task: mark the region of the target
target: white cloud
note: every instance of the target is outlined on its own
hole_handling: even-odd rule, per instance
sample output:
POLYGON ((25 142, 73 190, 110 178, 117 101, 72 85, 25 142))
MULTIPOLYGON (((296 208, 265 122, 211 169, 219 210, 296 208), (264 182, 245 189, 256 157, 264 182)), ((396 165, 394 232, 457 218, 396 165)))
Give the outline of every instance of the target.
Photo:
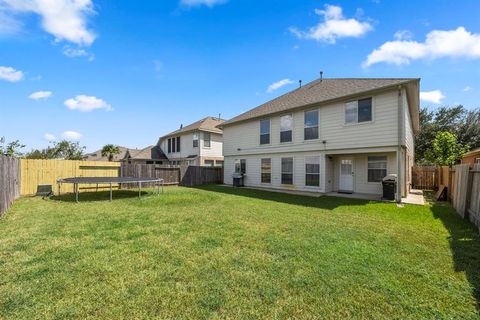
POLYGON ((292 27, 289 30, 299 38, 316 40, 333 44, 340 38, 352 37, 355 38, 362 36, 374 28, 367 22, 362 22, 353 18, 346 19, 343 15, 343 11, 341 7, 327 4, 325 6, 325 10, 316 9, 315 13, 320 16, 324 16, 324 21, 310 28, 306 31, 301 31, 296 28, 292 27))
POLYGON ((77 110, 83 112, 88 112, 92 111, 96 109, 104 109, 108 111, 112 110, 112 107, 105 101, 94 96, 78 95, 74 98, 69 99, 64 102, 65 106, 72 110, 77 110))
POLYGON ((95 33, 87 28, 87 17, 91 15, 95 14, 91 0, 0 0, 0 10, 11 17, 14 13, 33 13, 41 16, 41 24, 43 29, 54 36, 57 41, 65 40, 80 45, 91 45, 95 39, 95 33))
POLYGON ((223 4, 227 2, 229 0, 181 0, 180 3, 181 5, 190 7, 199 6, 206 5, 204 6, 212 7, 219 4, 223 4))
POLYGON ((36 92, 35 92, 30 95, 29 94, 29 98, 33 100, 37 100, 46 99, 52 96, 52 92, 50 91, 38 91, 36 92))
POLYGON ((432 90, 434 91, 420 92, 420 98, 422 101, 438 104, 442 103, 442 102, 445 97, 443 93, 439 90, 432 90))
POLYGON ((50 141, 54 141, 56 140, 56 136, 50 133, 45 133, 44 135, 44 139, 50 142, 50 141))
POLYGON ((465 92, 467 92, 473 90, 473 88, 469 86, 467 86, 462 90, 465 92))
POLYGON ((4 34, 6 35, 18 33, 21 29, 22 25, 20 21, 17 20, 10 15, 6 12, 2 11, 1 2, 0 0, 0 34, 4 34))
POLYGON ((397 40, 409 40, 413 38, 413 34, 408 30, 400 30, 396 32, 395 31, 394 38, 397 40))
POLYGON ((423 59, 436 59, 446 57, 461 57, 473 59, 480 59, 480 34, 476 34, 469 32, 463 27, 458 27, 457 29, 448 31, 434 30, 427 34, 425 42, 419 42, 410 40, 400 39, 386 42, 368 55, 367 59, 363 64, 364 67, 368 67, 374 64, 384 62, 398 65, 409 64, 412 60, 423 59))
POLYGON ((63 132, 62 135, 61 135, 63 139, 78 141, 82 136, 82 134, 78 132, 74 131, 67 131, 63 132))
POLYGON ((24 77, 24 73, 11 67, 0 66, 0 78, 1 80, 5 80, 11 82, 17 82, 23 79, 24 77))
POLYGON ((72 58, 83 57, 87 57, 89 61, 93 61, 95 59, 94 55, 90 53, 84 49, 78 48, 73 48, 69 46, 65 46, 63 49, 63 54, 68 57, 72 58))
POLYGON ((267 88, 267 92, 270 93, 271 93, 276 90, 287 85, 294 83, 295 82, 287 78, 276 82, 272 84, 267 88))

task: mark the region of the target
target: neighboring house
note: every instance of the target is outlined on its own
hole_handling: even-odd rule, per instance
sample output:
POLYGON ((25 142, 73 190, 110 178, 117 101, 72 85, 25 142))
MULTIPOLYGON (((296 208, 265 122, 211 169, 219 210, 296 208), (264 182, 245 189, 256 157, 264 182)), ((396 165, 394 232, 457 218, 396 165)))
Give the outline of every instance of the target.
MULTIPOLYGON (((84 160, 91 161, 108 161, 108 157, 106 156, 102 156, 102 150, 97 150, 97 151, 90 153, 89 153, 84 156, 84 160)), ((125 156, 127 152, 131 150, 135 150, 136 149, 131 149, 124 147, 119 146, 120 153, 116 155, 114 155, 113 160, 114 161, 121 161, 125 156)))
POLYGON ((463 164, 467 164, 471 166, 469 167, 473 167, 475 163, 476 164, 480 164, 480 148, 478 148, 466 153, 465 154, 460 162, 463 164))
POLYGON ((163 152, 160 147, 155 145, 153 146, 149 146, 140 150, 136 149, 129 149, 122 160, 128 163, 143 164, 149 164, 168 165, 169 163, 168 159, 163 152))
POLYGON ((212 117, 208 117, 186 126, 185 126, 160 138, 157 144, 168 158, 171 165, 217 166, 223 166, 223 158, 222 147, 223 143, 222 130, 217 127, 222 124, 224 120, 212 117))
POLYGON ((411 181, 411 168, 414 162, 414 133, 419 131, 419 79, 319 79, 222 123, 224 143, 224 182, 231 185, 233 172, 244 172, 246 186, 309 191, 321 193, 341 192, 382 195, 382 179, 388 174, 398 174, 400 186, 396 195, 397 201, 409 192, 411 181))

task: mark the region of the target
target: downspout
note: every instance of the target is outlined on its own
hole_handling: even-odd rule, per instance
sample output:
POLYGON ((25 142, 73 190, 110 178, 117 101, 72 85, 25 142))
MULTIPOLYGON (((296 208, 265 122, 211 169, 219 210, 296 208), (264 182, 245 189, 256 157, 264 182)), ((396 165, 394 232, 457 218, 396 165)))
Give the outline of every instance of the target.
POLYGON ((401 197, 403 185, 402 167, 402 163, 401 159, 402 155, 402 147, 403 141, 402 137, 403 133, 403 116, 402 89, 401 84, 398 88, 398 119, 397 124, 398 128, 397 133, 398 138, 397 144, 398 142, 397 151, 397 181, 396 200, 397 204, 401 202, 401 197))

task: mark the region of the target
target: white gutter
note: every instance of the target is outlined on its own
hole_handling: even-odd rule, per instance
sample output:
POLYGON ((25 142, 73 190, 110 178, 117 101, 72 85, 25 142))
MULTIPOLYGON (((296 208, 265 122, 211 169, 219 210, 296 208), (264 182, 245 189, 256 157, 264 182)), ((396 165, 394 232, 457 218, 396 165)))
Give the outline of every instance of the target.
POLYGON ((401 201, 402 192, 403 186, 402 163, 402 156, 403 134, 404 122, 403 124, 404 117, 404 113, 402 99, 402 88, 401 84, 398 88, 398 119, 397 123, 398 127, 398 136, 397 159, 397 181, 396 200, 399 204, 401 201))

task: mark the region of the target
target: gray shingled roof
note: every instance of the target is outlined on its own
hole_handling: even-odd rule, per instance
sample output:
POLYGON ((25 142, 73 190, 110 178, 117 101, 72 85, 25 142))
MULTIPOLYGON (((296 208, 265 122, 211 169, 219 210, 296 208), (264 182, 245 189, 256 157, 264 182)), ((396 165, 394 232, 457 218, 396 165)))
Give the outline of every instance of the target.
POLYGON ((147 147, 140 150, 129 150, 129 153, 125 156, 127 156, 127 159, 159 159, 168 160, 168 159, 159 146, 153 145, 147 147))
POLYGON ((216 126, 223 124, 225 120, 209 116, 205 118, 183 127, 183 128, 173 131, 166 135, 162 136, 162 138, 169 136, 176 135, 196 130, 205 131, 222 134, 223 131, 216 126))
POLYGON ((321 80, 315 80, 299 88, 274 99, 257 107, 239 115, 223 123, 221 126, 223 126, 247 120, 285 111, 293 109, 321 103, 369 92, 412 82, 419 82, 418 78, 337 78, 325 79, 321 80))

